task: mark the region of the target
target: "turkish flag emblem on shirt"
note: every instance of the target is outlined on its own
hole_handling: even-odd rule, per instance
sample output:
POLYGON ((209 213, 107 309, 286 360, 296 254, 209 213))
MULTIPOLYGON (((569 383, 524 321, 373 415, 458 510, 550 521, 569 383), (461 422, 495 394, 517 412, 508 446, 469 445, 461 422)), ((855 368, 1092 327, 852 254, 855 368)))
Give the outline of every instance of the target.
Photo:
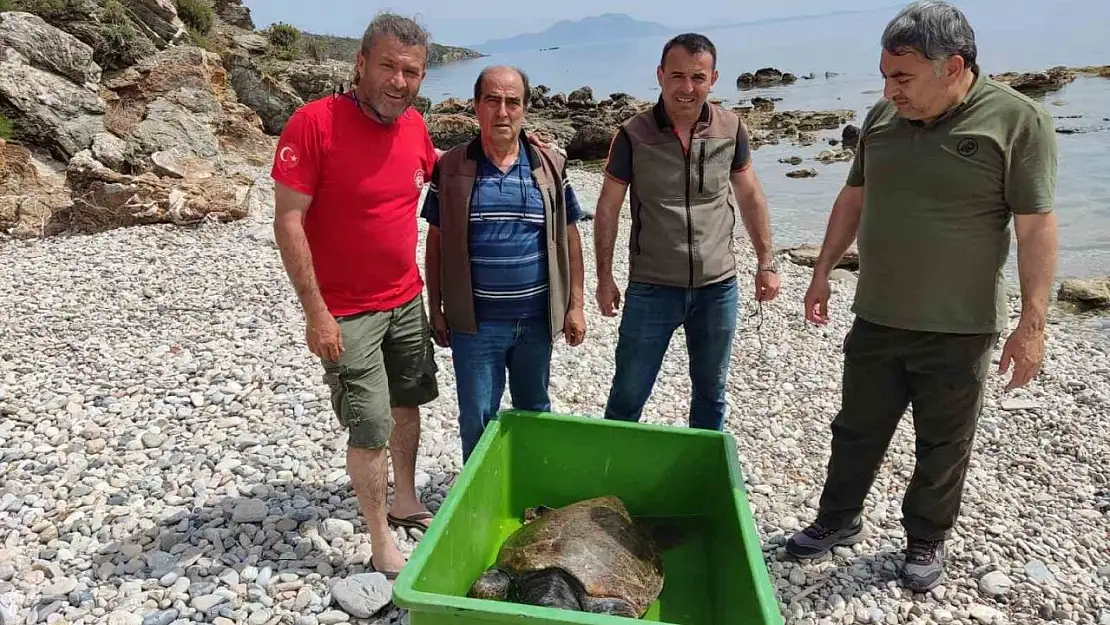
POLYGON ((299 163, 300 159, 296 147, 291 144, 285 144, 279 148, 277 160, 279 168, 285 171, 289 171, 295 168, 299 163))

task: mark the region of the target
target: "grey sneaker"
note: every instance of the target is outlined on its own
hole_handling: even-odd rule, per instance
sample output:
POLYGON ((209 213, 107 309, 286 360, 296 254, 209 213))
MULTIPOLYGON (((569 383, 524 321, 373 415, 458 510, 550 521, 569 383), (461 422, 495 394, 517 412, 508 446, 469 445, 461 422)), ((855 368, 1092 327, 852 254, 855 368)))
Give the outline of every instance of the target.
POLYGON ((902 571, 902 580, 906 587, 915 592, 926 592, 937 586, 944 580, 945 574, 943 563, 944 553, 944 540, 932 541, 909 537, 907 547, 905 551, 905 564, 902 571))
POLYGON ((820 558, 829 552, 833 547, 853 545, 861 541, 864 537, 862 521, 858 521, 853 527, 841 530, 836 530, 825 527, 820 522, 815 522, 796 534, 787 541, 786 548, 787 552, 797 558, 808 559, 820 558))

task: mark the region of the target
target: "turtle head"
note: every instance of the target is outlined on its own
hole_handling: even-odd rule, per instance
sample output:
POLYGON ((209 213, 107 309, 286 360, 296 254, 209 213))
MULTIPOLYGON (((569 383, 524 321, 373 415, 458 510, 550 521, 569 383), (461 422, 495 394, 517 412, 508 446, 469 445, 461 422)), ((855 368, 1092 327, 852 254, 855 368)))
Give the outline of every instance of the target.
POLYGON ((580 611, 584 610, 585 591, 581 583, 572 575, 560 568, 548 568, 523 574, 512 587, 511 598, 512 602, 559 609, 580 611))
POLYGON ((525 508, 523 517, 526 524, 538 518, 543 514, 552 511, 553 509, 547 506, 540 505, 540 506, 525 508))
POLYGON ((473 598, 495 600, 504 600, 508 598, 510 588, 512 584, 512 578, 503 570, 496 568, 489 568, 472 585, 469 596, 473 598))

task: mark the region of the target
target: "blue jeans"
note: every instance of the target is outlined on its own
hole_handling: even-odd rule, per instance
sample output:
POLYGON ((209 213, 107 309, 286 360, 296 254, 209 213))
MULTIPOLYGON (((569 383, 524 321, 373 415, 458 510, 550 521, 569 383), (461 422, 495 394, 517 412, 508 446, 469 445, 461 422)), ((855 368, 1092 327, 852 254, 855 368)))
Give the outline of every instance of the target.
POLYGON ((608 420, 640 421, 643 407, 650 395, 673 334, 678 327, 684 327, 692 388, 689 416, 689 427, 718 430, 722 429, 725 411, 725 386, 738 314, 739 298, 736 278, 694 289, 660 286, 633 282, 627 287, 616 353, 616 369, 605 413, 608 420))
POLYGON ((451 333, 450 337, 456 381, 459 412, 459 424, 464 464, 469 457, 482 434, 487 423, 495 417, 500 407, 505 385, 507 372, 513 408, 519 410, 550 411, 548 388, 552 345, 547 318, 529 318, 516 321, 480 321, 477 334, 451 333))

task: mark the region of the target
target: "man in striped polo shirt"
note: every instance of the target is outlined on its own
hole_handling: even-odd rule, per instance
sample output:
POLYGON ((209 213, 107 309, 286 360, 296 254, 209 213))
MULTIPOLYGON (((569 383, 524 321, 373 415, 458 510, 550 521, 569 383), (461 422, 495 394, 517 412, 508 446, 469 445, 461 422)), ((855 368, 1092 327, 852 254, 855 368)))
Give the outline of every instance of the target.
POLYGON ((425 269, 435 342, 452 348, 459 408, 459 423, 464 463, 469 457, 486 425, 499 410, 507 373, 514 409, 549 411, 548 387, 550 358, 554 339, 563 332, 569 345, 578 346, 585 336, 583 269, 580 237, 575 224, 581 217, 580 206, 567 178, 563 156, 550 148, 532 145, 521 131, 530 93, 527 76, 517 68, 491 67, 482 71, 475 84, 474 106, 480 126, 480 137, 443 153, 433 172, 422 214, 429 224, 425 269))

